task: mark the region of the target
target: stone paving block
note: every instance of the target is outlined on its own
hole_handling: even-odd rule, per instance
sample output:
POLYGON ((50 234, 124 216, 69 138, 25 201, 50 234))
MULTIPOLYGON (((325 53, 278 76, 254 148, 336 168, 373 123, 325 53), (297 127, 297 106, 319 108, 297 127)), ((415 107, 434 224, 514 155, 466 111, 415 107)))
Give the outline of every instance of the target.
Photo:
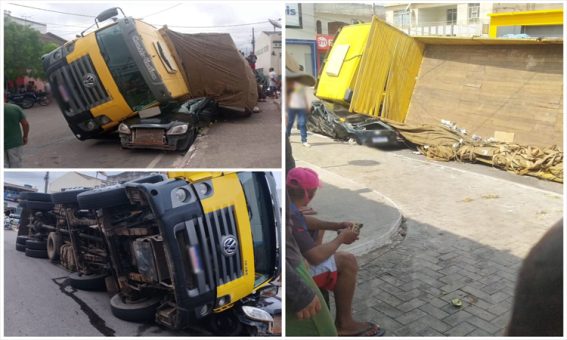
POLYGON ((488 333, 488 332, 478 328, 477 328, 471 332, 466 335, 469 337, 476 337, 474 336, 482 337, 486 336, 486 337, 495 335, 499 332, 497 331, 494 333, 488 333))
POLYGON ((498 304, 493 305, 485 309, 489 312, 493 314, 498 316, 511 311, 511 304, 505 301, 503 301, 498 304))
POLYGON ((511 311, 507 311, 491 321, 492 324, 498 327, 502 328, 506 328, 510 320, 511 316, 511 311))
POLYGON ((493 320, 496 316, 495 315, 490 313, 483 309, 476 307, 478 306, 471 305, 471 306, 464 307, 466 311, 474 315, 475 315, 484 320, 489 321, 493 320))
POLYGON ((455 283, 448 284, 440 287, 439 289, 444 292, 446 293, 450 293, 454 291, 463 289, 467 284, 466 282, 453 282, 455 283))
POLYGON ((419 334, 416 335, 428 337, 435 336, 439 337, 443 336, 443 333, 441 333, 432 328, 427 328, 423 330, 417 333, 419 334))
POLYGON ((424 301, 426 301, 432 305, 438 308, 440 308, 445 306, 449 303, 439 298, 437 294, 433 295, 428 293, 424 299, 424 301))
POLYGON ((513 296, 513 291, 511 292, 506 291, 508 290, 503 290, 501 291, 491 295, 491 299, 493 303, 499 303, 513 296))
POLYGON ((505 290, 507 287, 505 280, 500 280, 500 281, 489 284, 483 287, 482 290, 491 295, 496 293, 501 290, 505 290))
POLYGON ((480 318, 476 316, 472 316, 466 321, 473 325, 491 334, 492 334, 496 335, 500 328, 491 323, 480 318))
POLYGON ((405 326, 394 319, 390 314, 384 313, 373 308, 355 314, 355 318, 362 320, 369 320, 377 324, 381 327, 386 331, 386 335, 391 335, 390 333, 395 330, 399 328, 405 326))
POLYGON ((451 252, 449 252, 439 257, 440 260, 448 260, 459 256, 459 254, 457 252, 453 251, 451 252))
POLYGON ((404 314, 405 313, 401 311, 395 307, 383 301, 376 301, 372 304, 371 308, 379 312, 389 316, 389 317, 396 318, 404 314))
POLYGON ((472 332, 474 330, 476 330, 476 327, 466 322, 463 322, 445 332, 445 335, 450 336, 465 336, 472 332))
POLYGON ((420 299, 416 298, 414 298, 410 300, 397 306, 398 309, 404 312, 408 312, 426 303, 420 299))
POLYGON ((475 296, 478 298, 483 299, 488 302, 492 302, 492 298, 490 294, 484 292, 484 291, 474 288, 469 285, 467 285, 463 287, 460 289, 475 296))
POLYGON ((424 321, 421 320, 423 319, 418 319, 406 325, 395 330, 395 333, 400 336, 414 336, 420 332, 426 330, 424 329, 430 328, 428 324, 424 321))
POLYGON ((427 315, 422 318, 418 321, 423 321, 427 323, 429 327, 434 329, 442 333, 446 331, 451 327, 447 324, 436 318, 430 315, 427 315))
POLYGON ((443 311, 439 308, 435 306, 430 303, 427 303, 423 305, 418 308, 422 310, 428 314, 438 319, 442 319, 448 316, 449 314, 443 311))
POLYGON ((373 294, 374 299, 378 301, 382 301, 394 307, 400 305, 403 301, 395 296, 385 291, 379 290, 374 293, 373 294))
POLYGON ((457 310, 454 314, 453 314, 446 317, 446 318, 442 319, 442 321, 453 327, 467 320, 473 316, 473 315, 462 309, 457 310))
POLYGON ((408 312, 397 318, 395 319, 399 322, 405 325, 406 325, 419 319, 427 315, 428 314, 423 311, 418 309, 414 309, 409 312, 408 312))

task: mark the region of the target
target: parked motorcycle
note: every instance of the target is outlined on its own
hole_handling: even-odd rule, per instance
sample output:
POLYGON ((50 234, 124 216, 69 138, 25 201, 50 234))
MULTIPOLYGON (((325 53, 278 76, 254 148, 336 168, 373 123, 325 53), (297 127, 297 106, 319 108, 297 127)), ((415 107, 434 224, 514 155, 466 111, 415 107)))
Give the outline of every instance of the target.
POLYGON ((42 106, 46 106, 49 105, 50 101, 49 97, 47 92, 38 92, 36 96, 36 99, 35 103, 37 103, 42 106))
POLYGON ((8 100, 9 102, 17 105, 24 109, 28 109, 32 107, 33 107, 37 100, 37 97, 35 93, 31 92, 28 92, 24 93, 8 94, 8 100))

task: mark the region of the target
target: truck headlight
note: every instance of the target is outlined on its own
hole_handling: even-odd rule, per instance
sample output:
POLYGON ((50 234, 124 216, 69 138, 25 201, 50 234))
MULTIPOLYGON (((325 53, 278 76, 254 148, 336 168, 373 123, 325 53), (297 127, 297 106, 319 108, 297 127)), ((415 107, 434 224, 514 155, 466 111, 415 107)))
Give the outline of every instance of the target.
POLYGON ((217 307, 221 307, 229 303, 230 303, 230 295, 226 295, 217 299, 217 307))
POLYGON ((188 124, 181 124, 183 125, 178 125, 171 128, 167 130, 166 135, 180 135, 185 134, 188 130, 188 124))
POLYGON ((103 115, 97 118, 97 119, 100 125, 105 125, 111 122, 111 119, 105 115, 103 115))
POLYGON ((130 129, 126 124, 122 123, 120 123, 118 129, 119 133, 123 134, 127 134, 129 135, 131 134, 131 130, 130 129))
POLYGON ((91 131, 95 130, 98 126, 96 122, 95 121, 91 119, 85 123, 85 128, 86 126, 87 131, 91 131))
POLYGON ((247 317, 253 320, 264 322, 273 322, 273 317, 267 312, 261 309, 255 307, 249 306, 242 306, 242 310, 247 317))

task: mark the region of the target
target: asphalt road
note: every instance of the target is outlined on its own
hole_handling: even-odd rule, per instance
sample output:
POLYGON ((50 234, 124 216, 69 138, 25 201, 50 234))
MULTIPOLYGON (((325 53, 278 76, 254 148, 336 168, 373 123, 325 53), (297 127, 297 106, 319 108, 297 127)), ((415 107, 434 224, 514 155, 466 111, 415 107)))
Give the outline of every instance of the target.
POLYGON ((28 168, 175 168, 181 167, 224 168, 272 168, 281 167, 281 112, 279 105, 270 100, 266 102, 258 103, 261 111, 248 118, 220 121, 205 130, 190 149, 186 152, 171 152, 155 150, 133 150, 121 149, 118 137, 98 140, 79 141, 74 137, 57 105, 53 103, 45 107, 37 106, 25 111, 30 127, 29 143, 24 148, 23 167, 28 168))
POLYGON ((27 257, 24 253, 16 251, 15 246, 17 232, 4 230, 4 313, 4 336, 157 336, 187 336, 199 334, 184 332, 175 332, 162 328, 155 324, 142 324, 123 321, 114 317, 111 313, 108 294, 104 292, 92 292, 78 291, 67 285, 66 278, 69 274, 65 269, 46 260, 27 257))

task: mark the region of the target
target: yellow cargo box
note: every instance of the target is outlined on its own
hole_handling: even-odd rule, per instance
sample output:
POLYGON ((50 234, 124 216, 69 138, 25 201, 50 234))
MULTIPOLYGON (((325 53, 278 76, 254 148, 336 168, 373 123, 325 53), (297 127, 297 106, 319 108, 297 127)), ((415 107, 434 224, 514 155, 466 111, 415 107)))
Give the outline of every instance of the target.
POLYGON ((370 22, 365 24, 357 24, 343 27, 341 31, 335 39, 333 43, 333 47, 328 56, 321 72, 316 90, 316 96, 323 99, 348 105, 345 99, 352 88, 356 77, 364 49, 365 50, 371 26, 370 22))

